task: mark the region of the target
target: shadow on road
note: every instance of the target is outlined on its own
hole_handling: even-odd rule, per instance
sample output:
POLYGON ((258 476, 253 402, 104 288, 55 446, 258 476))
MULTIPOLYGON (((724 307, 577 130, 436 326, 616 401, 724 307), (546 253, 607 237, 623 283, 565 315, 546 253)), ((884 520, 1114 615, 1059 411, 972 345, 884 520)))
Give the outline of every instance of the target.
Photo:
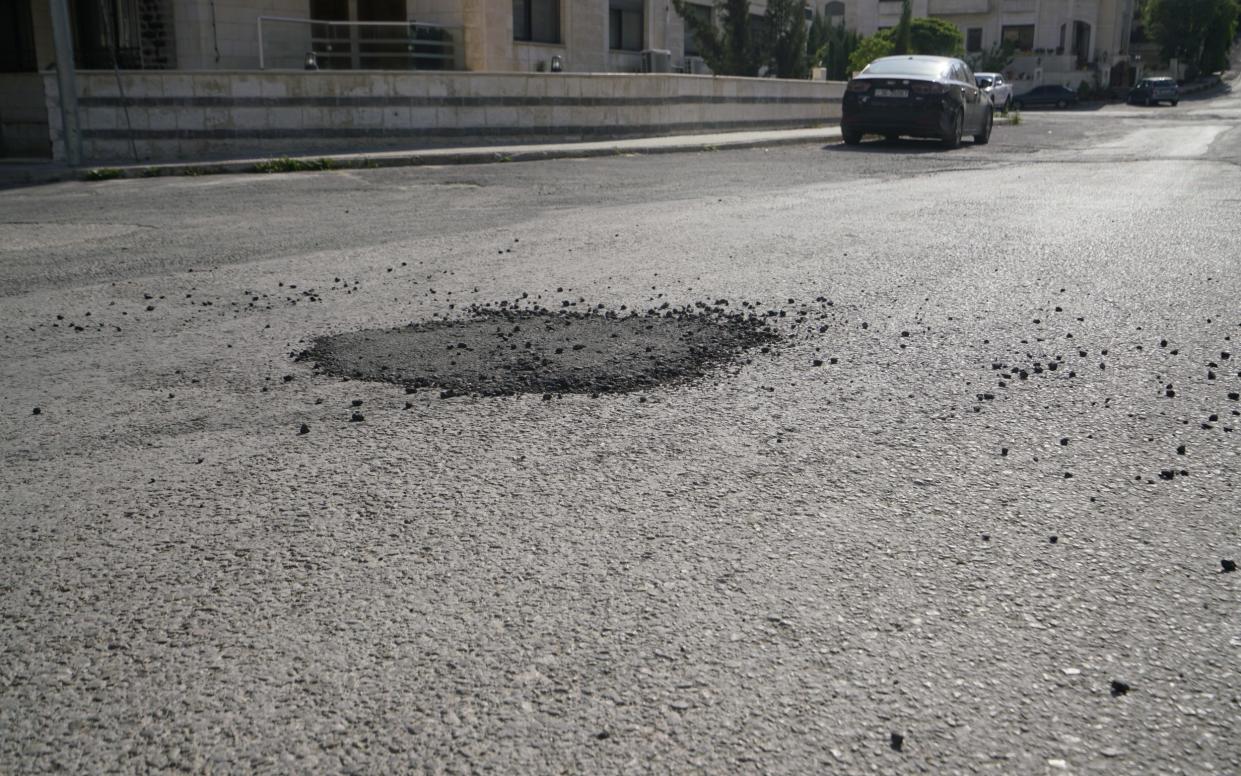
POLYGON ((839 143, 822 146, 822 150, 835 152, 900 155, 945 153, 970 147, 973 143, 967 136, 958 149, 945 149, 939 140, 931 138, 927 139, 903 138, 892 140, 877 137, 864 140, 861 144, 854 146, 839 143))

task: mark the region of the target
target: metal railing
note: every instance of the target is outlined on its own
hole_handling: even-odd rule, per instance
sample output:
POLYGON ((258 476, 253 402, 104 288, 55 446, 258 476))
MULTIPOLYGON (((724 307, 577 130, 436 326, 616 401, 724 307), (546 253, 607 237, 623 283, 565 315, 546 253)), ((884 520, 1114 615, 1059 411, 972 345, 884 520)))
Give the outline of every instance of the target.
POLYGON ((355 22, 275 16, 258 16, 257 23, 260 69, 266 69, 269 59, 264 24, 270 29, 280 29, 282 25, 297 25, 306 27, 304 32, 278 42, 276 56, 285 67, 303 68, 310 53, 317 68, 336 70, 368 69, 431 70, 462 70, 459 29, 423 22, 355 22))

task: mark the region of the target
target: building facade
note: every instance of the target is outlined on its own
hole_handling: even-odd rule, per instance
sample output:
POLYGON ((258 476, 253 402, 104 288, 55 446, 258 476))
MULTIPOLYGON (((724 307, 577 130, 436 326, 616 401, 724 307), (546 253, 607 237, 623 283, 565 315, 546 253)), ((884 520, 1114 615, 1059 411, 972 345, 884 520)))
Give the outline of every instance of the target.
MULTIPOLYGON (((1041 83, 1058 83, 1075 88, 1082 82, 1119 85, 1132 78, 1130 45, 1136 0, 912 0, 914 17, 931 17, 950 22, 962 32, 967 53, 981 53, 1000 43, 1012 43, 1017 55, 1007 72, 1019 92, 1041 83)), ((826 3, 820 12, 843 20, 846 26, 866 36, 898 24, 902 6, 901 0, 838 0, 826 3)))
MULTIPOLYGON (((223 70, 254 69, 303 69, 307 54, 314 52, 316 66, 326 69, 427 69, 530 73, 555 67, 566 72, 642 72, 644 49, 667 53, 648 60, 645 68, 688 73, 702 68, 694 56, 695 45, 669 0, 257 0, 68 0, 77 68, 82 69, 134 69, 223 70)), ((0 22, 0 72, 43 71, 55 63, 49 0, 10 0, 0 22)), ((710 0, 701 0, 694 12, 710 18, 713 11, 710 0)), ((752 3, 752 14, 765 13, 765 0, 752 3)))

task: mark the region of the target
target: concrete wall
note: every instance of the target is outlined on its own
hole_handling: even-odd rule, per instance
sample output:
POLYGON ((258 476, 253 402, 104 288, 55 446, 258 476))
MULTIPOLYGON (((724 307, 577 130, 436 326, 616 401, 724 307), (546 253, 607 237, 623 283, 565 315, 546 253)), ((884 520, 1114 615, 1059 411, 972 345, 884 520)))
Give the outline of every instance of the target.
POLYGON ((45 103, 44 78, 39 73, 0 73, 0 94, 3 98, 0 102, 0 157, 20 157, 43 158, 50 157, 52 152, 49 136, 48 110, 45 103))
MULTIPOLYGON (((124 101, 111 73, 78 72, 84 157, 90 162, 132 161, 129 143, 133 138, 140 161, 289 155, 512 141, 555 141, 820 125, 838 120, 843 83, 680 75, 466 73, 320 72, 183 72, 123 72, 124 101)), ((49 123, 53 137, 59 142, 60 128, 55 77, 44 75, 49 123)))

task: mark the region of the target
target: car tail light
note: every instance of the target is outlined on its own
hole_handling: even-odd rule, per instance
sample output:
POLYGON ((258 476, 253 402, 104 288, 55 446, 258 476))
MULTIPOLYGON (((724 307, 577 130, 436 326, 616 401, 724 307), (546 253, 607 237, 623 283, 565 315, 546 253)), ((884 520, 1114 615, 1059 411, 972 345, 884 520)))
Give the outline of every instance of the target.
POLYGON ((871 87, 870 81, 860 80, 853 80, 848 83, 847 87, 848 91, 858 93, 869 91, 871 87))
POLYGON ((945 85, 934 82, 913 82, 910 87, 913 93, 923 95, 932 95, 945 93, 948 89, 945 85))

